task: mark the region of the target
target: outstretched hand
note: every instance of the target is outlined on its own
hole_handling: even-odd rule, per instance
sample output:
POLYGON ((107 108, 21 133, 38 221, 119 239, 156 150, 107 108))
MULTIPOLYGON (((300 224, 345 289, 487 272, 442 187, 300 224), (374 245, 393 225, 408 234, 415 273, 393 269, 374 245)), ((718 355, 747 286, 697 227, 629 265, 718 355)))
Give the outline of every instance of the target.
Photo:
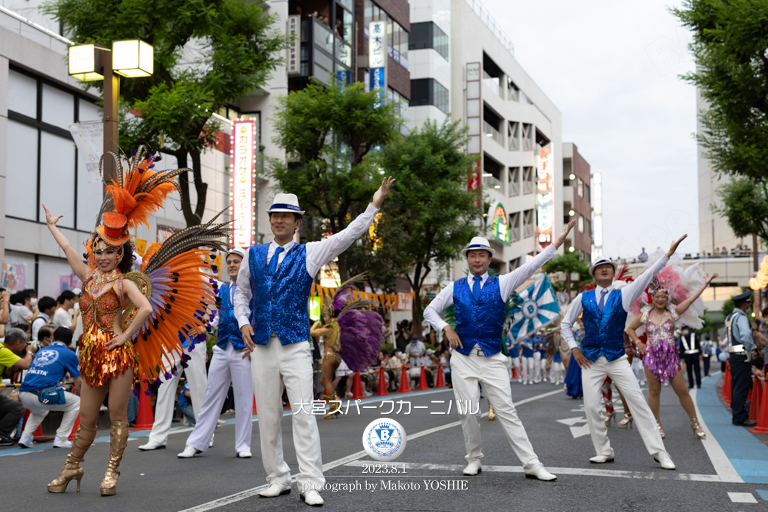
POLYGON ((555 247, 559 248, 565 241, 567 236, 571 230, 576 224, 576 220, 571 220, 563 229, 560 235, 554 243, 555 247))
POLYGON ((44 208, 46 217, 46 221, 49 226, 54 225, 64 216, 62 215, 54 216, 54 215, 50 213, 50 212, 44 204, 42 204, 43 208, 44 208))
POLYGON ((668 258, 672 256, 676 251, 679 245, 679 244, 689 235, 685 234, 676 241, 671 244, 669 251, 665 254, 668 258))
POLYGON ((712 281, 718 277, 719 277, 719 274, 718 273, 714 273, 710 275, 707 275, 705 282, 705 286, 706 284, 708 286, 712 281))
POLYGON ((382 205, 383 201, 388 194, 389 190, 391 186, 395 181, 395 179, 391 177, 385 177, 382 181, 381 185, 374 195, 372 203, 375 208, 380 209, 382 205))

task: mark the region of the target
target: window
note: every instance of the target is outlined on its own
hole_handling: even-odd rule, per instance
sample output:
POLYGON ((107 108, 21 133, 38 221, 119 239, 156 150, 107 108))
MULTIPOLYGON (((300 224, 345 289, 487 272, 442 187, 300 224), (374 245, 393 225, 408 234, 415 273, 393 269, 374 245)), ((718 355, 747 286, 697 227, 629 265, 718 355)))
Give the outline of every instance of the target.
POLYGON ((429 49, 433 49, 445 59, 449 61, 449 42, 448 37, 434 22, 412 23, 411 28, 409 46, 409 50, 429 49))
POLYGON ((533 151, 534 148, 533 141, 534 134, 533 125, 524 123, 522 129, 522 151, 533 151))
POLYGON ((511 79, 507 78, 507 100, 518 102, 520 98, 520 89, 516 85, 511 79))
POLYGON ((585 230, 584 232, 591 237, 592 233, 591 232, 591 221, 587 218, 585 218, 585 230))
POLYGON ((577 178, 577 193, 579 197, 583 197, 584 191, 584 183, 582 179, 581 178, 577 178))
POLYGON ((408 100, 404 98, 401 94, 392 88, 388 88, 387 95, 387 101, 395 104, 398 113, 402 122, 399 127, 399 131, 404 135, 407 135, 408 131, 407 126, 405 122, 408 117, 408 100))
POLYGON ((516 212, 509 215, 509 230, 510 244, 520 240, 520 224, 521 212, 516 212))
POLYGON ((508 124, 508 149, 511 151, 516 151, 520 149, 520 122, 511 122, 511 120, 508 124))
POLYGON ((590 188, 588 185, 584 184, 584 198, 586 199, 587 203, 590 203, 591 205, 590 194, 590 188))
POLYGON ((448 90, 436 80, 431 78, 421 79, 411 80, 411 93, 410 106, 415 106, 432 105, 436 107, 446 114, 450 113, 448 90))
POLYGON ((409 33, 398 23, 388 16, 386 12, 373 2, 369 0, 365 0, 364 5, 364 37, 368 39, 368 25, 370 21, 385 21, 388 39, 387 44, 388 56, 400 64, 406 69, 408 69, 408 59, 407 55, 409 43, 409 33))
POLYGON ((584 220, 584 216, 580 214, 578 220, 578 230, 579 232, 584 233, 584 229, 585 225, 584 220))
POLYGON ((520 178, 521 172, 520 167, 509 168, 508 179, 509 180, 508 187, 508 197, 514 197, 520 195, 520 178))
POLYGON ((523 237, 528 238, 533 236, 534 226, 534 222, 533 209, 524 212, 523 217, 523 237))
POLYGON ((523 195, 533 194, 533 167, 523 167, 523 195))
POLYGON ((11 217, 37 222, 44 222, 45 216, 41 203, 45 203, 51 211, 65 215, 57 225, 66 228, 89 231, 93 228, 102 202, 102 184, 98 176, 92 176, 78 159, 77 150, 68 127, 74 122, 100 120, 101 116, 95 104, 84 94, 63 88, 38 77, 11 67, 9 71, 8 93, 8 124, 6 166, 8 170, 6 180, 6 214, 11 217))

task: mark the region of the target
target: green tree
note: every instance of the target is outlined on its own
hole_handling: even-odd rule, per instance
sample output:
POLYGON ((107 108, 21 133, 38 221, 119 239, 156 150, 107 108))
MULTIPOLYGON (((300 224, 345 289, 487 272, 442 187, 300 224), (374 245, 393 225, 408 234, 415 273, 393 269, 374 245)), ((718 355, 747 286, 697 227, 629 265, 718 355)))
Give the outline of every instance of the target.
MULTIPOLYGON (((52 15, 67 27, 67 36, 77 43, 94 42, 110 48, 113 40, 140 38, 154 46, 154 73, 151 77, 121 81, 120 92, 121 110, 120 137, 122 147, 131 148, 143 143, 176 156, 179 167, 192 167, 197 201, 195 205, 190 204, 189 181, 185 174, 180 179, 183 214, 188 225, 200 224, 205 207, 208 185, 202 179, 201 154, 216 144, 221 126, 211 116, 231 101, 263 86, 281 60, 279 53, 286 45, 286 37, 273 28, 279 16, 264 13, 261 2, 242 0, 171 0, 159 2, 148 0, 52 0, 43 6, 43 12, 52 15), (124 114, 131 110, 139 114, 136 118, 124 114)), ((103 82, 90 82, 90 86, 103 90, 103 82)))
POLYGON ((383 221, 380 225, 384 254, 407 279, 415 296, 413 314, 414 332, 421 332, 421 287, 433 267, 447 264, 457 257, 472 237, 477 235, 482 213, 476 205, 478 196, 466 188, 467 173, 476 158, 464 153, 463 147, 466 142, 466 130, 461 128, 459 122, 445 122, 441 125, 428 121, 422 128, 413 130, 405 137, 397 140, 384 147, 377 160, 387 174, 397 179, 384 209, 383 221))
MULTIPOLYGON (((562 289, 570 293, 573 285, 578 291, 578 286, 582 284, 588 284, 591 280, 591 276, 589 272, 589 265, 576 254, 570 252, 556 255, 543 266, 544 271, 547 273, 564 272, 566 276, 566 281, 562 289), (571 273, 579 273, 579 280, 575 282, 571 281, 571 273)), ((557 282, 557 288, 561 288, 557 282)))
POLYGON ((697 136, 716 172, 735 177, 743 177, 744 181, 724 191, 724 199, 742 197, 762 206, 748 215, 745 208, 736 201, 726 200, 718 211, 727 217, 732 228, 737 229, 744 235, 757 233, 765 239, 765 227, 768 217, 765 206, 766 180, 765 163, 768 159, 768 39, 768 0, 685 0, 680 8, 670 10, 692 33, 693 41, 690 47, 696 62, 696 70, 683 76, 684 80, 696 85, 708 107, 698 114, 704 130, 697 136), (753 196, 746 188, 750 186, 755 189, 753 196), (747 232, 746 225, 755 228, 747 232))
POLYGON ((742 177, 720 186, 717 193, 721 200, 721 206, 713 207, 713 211, 725 217, 731 229, 736 237, 745 237, 756 234, 764 240, 768 240, 768 193, 765 181, 758 185, 750 178, 742 177))
MULTIPOLYGON (((268 159, 268 169, 281 191, 296 194, 301 205, 306 211, 301 234, 308 240, 319 240, 329 233, 337 233, 346 227, 356 215, 364 211, 381 182, 382 174, 369 158, 372 148, 386 145, 398 136, 396 127, 400 122, 393 104, 379 105, 381 95, 377 92, 365 92, 361 83, 326 88, 314 80, 303 90, 293 91, 279 99, 273 121, 276 134, 272 142, 285 150, 288 156, 287 163, 277 159, 268 159)), ((338 268, 341 281, 346 281, 351 275, 349 269, 350 253, 346 252, 338 257, 338 268)), ((357 253, 358 257, 365 258, 371 251, 362 250, 357 253)), ((389 197, 383 209, 389 209, 389 197)), ((371 243, 365 239, 361 244, 371 243)))

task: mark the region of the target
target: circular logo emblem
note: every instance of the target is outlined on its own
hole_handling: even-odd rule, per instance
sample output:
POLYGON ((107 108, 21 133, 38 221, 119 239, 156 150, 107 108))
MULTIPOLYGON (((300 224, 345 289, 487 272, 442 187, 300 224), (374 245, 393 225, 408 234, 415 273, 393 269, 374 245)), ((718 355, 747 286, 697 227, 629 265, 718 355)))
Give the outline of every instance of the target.
POLYGON ((36 366, 46 366, 51 364, 58 360, 59 356, 58 351, 54 350, 41 350, 35 358, 34 362, 36 366))
POLYGON ((380 418, 370 423, 366 428, 363 435, 363 446, 367 453, 373 458, 380 461, 391 461, 396 459, 403 451, 406 445, 406 435, 404 429, 397 421, 384 418, 380 418))
POLYGON ((538 307, 537 303, 531 300, 526 300, 521 308, 523 316, 527 318, 535 318, 538 313, 538 307))

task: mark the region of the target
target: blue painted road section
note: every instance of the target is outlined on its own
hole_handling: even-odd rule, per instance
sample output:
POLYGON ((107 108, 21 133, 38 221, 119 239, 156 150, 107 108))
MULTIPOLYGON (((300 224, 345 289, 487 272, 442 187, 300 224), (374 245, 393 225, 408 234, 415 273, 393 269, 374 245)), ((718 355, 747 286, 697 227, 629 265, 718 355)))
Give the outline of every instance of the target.
POLYGON ((759 439, 749 432, 746 428, 732 425, 732 415, 722 403, 717 395, 716 385, 719 379, 710 378, 703 380, 702 387, 697 393, 697 404, 705 423, 730 460, 735 469, 746 483, 768 484, 768 445, 763 444, 759 439))

